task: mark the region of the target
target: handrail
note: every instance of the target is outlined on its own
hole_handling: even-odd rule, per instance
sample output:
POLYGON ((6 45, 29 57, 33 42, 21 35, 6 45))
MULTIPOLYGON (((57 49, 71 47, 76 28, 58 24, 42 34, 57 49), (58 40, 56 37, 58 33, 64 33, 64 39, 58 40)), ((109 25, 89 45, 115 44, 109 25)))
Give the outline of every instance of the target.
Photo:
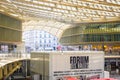
POLYGON ((22 58, 29 59, 30 58, 30 54, 24 53, 0 53, 0 60, 3 59, 17 59, 22 58))

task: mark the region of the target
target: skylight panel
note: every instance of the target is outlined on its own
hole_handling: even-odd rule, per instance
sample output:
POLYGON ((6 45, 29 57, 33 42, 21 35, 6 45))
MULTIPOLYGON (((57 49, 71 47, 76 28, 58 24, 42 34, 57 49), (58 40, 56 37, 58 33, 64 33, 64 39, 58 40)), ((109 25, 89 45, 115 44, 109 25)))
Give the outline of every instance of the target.
POLYGON ((97 4, 99 5, 97 5, 99 9, 102 9, 101 5, 97 4))
POLYGON ((80 14, 83 16, 86 14, 82 13, 80 14))
POLYGON ((51 8, 47 7, 41 7, 44 9, 51 10, 51 8))
POLYGON ((78 8, 78 11, 80 12, 84 11, 80 8, 78 8))
POLYGON ((24 0, 27 1, 32 1, 30 0, 24 0))
POLYGON ((35 2, 39 4, 44 4, 44 2, 38 1, 35 2))
POLYGON ((48 5, 51 3, 45 3, 44 1, 44 5, 50 6, 48 5))
POLYGON ((116 1, 115 0, 111 0, 111 2, 116 4, 116 1))
POLYGON ((71 10, 71 7, 69 6, 66 7, 68 8, 66 9, 71 10))
POLYGON ((120 16, 120 14, 116 13, 115 14, 114 12, 115 16, 120 16))
POLYGON ((57 8, 62 8, 62 5, 59 5, 58 3, 57 8))
POLYGON ((55 4, 53 4, 49 3, 49 6, 55 7, 55 4))
POLYGON ((74 7, 71 8, 73 9, 71 10, 76 11, 76 8, 74 7))
POLYGON ((113 16, 113 14, 111 13, 108 14, 111 16, 113 16))
POLYGON ((62 5, 61 8, 66 9, 66 6, 62 5))

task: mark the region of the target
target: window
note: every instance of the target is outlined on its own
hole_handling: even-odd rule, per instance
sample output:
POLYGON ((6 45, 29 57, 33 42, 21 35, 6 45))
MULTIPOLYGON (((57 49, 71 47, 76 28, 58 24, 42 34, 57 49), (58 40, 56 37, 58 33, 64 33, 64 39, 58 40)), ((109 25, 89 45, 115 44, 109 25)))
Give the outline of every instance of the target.
POLYGON ((49 43, 51 43, 51 40, 49 40, 49 43))
POLYGON ((40 39, 42 37, 41 33, 40 35, 40 39))
POLYGON ((44 43, 46 43, 46 40, 44 40, 44 43))

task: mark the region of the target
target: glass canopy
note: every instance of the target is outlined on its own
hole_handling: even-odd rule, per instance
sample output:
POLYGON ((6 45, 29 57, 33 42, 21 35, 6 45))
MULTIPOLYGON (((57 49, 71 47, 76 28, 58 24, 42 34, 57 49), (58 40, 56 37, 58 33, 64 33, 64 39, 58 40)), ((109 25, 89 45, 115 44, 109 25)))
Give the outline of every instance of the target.
POLYGON ((72 27, 75 25, 82 23, 95 22, 101 22, 116 21, 120 21, 120 0, 0 0, 0 12, 5 14, 13 16, 19 19, 23 20, 23 30, 27 30, 36 29, 44 30, 55 35, 59 38, 65 29, 72 27))

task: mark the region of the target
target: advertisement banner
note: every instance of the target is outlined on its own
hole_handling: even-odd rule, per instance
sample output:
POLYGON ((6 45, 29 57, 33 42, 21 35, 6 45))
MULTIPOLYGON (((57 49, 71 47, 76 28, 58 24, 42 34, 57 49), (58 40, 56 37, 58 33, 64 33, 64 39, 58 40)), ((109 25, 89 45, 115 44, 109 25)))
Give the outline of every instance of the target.
POLYGON ((53 54, 51 58, 51 64, 50 69, 51 67, 50 72, 51 72, 50 75, 52 79, 50 80, 83 80, 98 79, 103 77, 104 69, 104 54, 102 53, 76 53, 72 52, 74 53, 58 54, 53 54))

